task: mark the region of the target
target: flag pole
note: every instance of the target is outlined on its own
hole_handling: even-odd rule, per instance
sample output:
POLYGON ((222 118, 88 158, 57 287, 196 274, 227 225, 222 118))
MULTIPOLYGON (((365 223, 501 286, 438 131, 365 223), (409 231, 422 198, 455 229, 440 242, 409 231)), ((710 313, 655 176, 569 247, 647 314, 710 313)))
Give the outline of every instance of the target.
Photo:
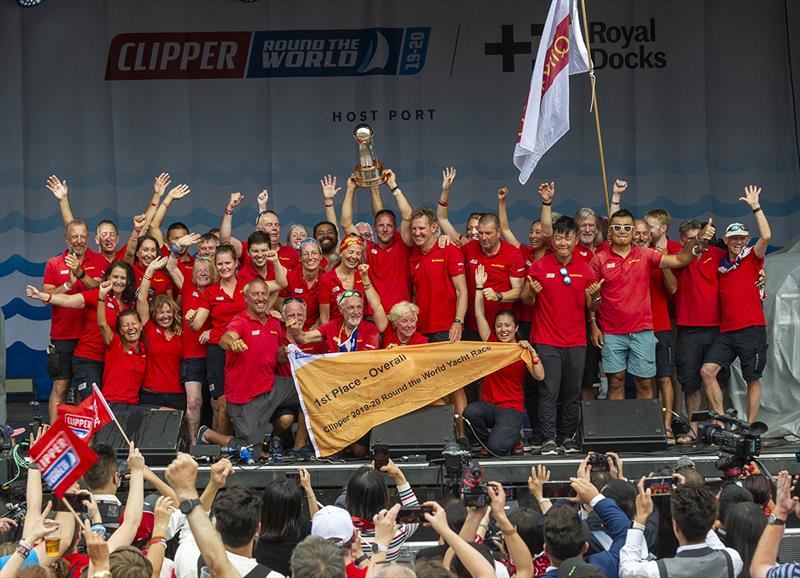
POLYGON ((62 496, 61 500, 66 507, 72 514, 77 521, 82 528, 83 526, 83 522, 76 512, 67 500, 63 497, 62 496))
POLYGON ((585 0, 581 0, 584 41, 587 49, 589 64, 589 75, 591 84, 592 102, 597 136, 603 186, 606 214, 610 217, 609 213, 610 211, 609 198, 602 136, 598 104, 596 92, 596 80, 591 52, 588 30, 587 13, 585 5, 585 0))

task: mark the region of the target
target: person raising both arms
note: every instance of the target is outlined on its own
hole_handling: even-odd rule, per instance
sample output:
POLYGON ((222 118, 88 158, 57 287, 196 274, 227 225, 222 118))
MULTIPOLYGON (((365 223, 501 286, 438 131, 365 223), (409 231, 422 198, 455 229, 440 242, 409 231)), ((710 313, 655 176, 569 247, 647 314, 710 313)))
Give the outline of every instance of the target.
POLYGON ((466 245, 469 241, 478 240, 478 222, 484 213, 474 212, 469 215, 465 228, 465 234, 461 236, 449 220, 448 215, 448 202, 452 187, 452 184, 456 176, 456 171, 454 167, 446 167, 443 171, 442 189, 436 211, 436 220, 442 233, 448 236, 452 241, 460 246, 466 245))
MULTIPOLYGON (((348 234, 340 243, 339 252, 342 257, 337 266, 320 277, 319 284, 319 326, 324 325, 330 321, 342 321, 341 310, 335 306, 341 301, 339 296, 348 291, 355 291, 364 296, 364 288, 360 277, 357 273, 357 268, 362 262, 364 247, 363 240, 356 234, 348 234)), ((369 308, 365 313, 370 313, 369 308)))

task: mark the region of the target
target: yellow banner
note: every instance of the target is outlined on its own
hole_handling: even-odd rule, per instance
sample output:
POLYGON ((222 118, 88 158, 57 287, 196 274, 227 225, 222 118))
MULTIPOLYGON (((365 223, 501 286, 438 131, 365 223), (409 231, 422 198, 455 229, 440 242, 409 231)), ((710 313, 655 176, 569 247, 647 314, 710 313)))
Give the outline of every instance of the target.
POLYGON ((346 448, 376 426, 425 406, 469 383, 522 359, 529 367, 532 361, 529 351, 515 343, 477 342, 427 344, 372 351, 341 353, 311 356, 295 350, 289 355, 294 379, 313 445, 317 456, 328 456, 346 448))

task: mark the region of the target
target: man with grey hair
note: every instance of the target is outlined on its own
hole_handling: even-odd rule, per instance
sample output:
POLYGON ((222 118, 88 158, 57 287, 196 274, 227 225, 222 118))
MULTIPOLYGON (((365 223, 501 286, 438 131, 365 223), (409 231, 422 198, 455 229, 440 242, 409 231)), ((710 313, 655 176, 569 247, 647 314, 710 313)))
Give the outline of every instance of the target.
POLYGON ((261 279, 253 279, 245 285, 244 293, 247 309, 232 319, 220 341, 220 347, 228 353, 225 370, 226 392, 229 413, 234 430, 234 436, 221 434, 202 425, 198 432, 197 443, 212 443, 224 446, 250 445, 262 441, 268 424, 278 407, 299 403, 292 378, 276 375, 277 363, 285 360, 284 331, 280 323, 268 313, 270 293, 267 283, 261 279))
POLYGON ((397 563, 390 563, 390 564, 381 569, 375 576, 375 578, 416 578, 416 575, 413 569, 408 566, 397 563))
POLYGON ((316 536, 308 536, 294 548, 290 561, 292 578, 342 578, 346 576, 343 550, 324 538, 316 536))

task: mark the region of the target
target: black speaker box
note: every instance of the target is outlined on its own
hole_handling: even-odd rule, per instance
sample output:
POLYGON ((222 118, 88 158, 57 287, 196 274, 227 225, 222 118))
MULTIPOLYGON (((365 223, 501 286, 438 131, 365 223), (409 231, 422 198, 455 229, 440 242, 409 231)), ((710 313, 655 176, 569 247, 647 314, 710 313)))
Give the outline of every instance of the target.
POLYGON ((445 445, 455 441, 453 410, 453 405, 443 405, 439 406, 428 406, 389 421, 372 429, 370 445, 372 449, 376 445, 388 446, 390 455, 394 456, 414 454, 440 454, 445 445))
MULTIPOLYGON (((183 411, 147 411, 133 406, 130 410, 121 411, 117 410, 115 416, 128 437, 142 453, 148 465, 168 465, 175 457, 177 451, 183 449, 183 440, 184 436, 183 425, 183 411)), ((95 434, 92 443, 102 443, 107 444, 115 448, 119 458, 126 458, 128 454, 128 447, 117 426, 112 422, 105 426, 95 434)))
POLYGON ((662 416, 661 401, 657 399, 581 401, 582 416, 580 434, 583 451, 612 451, 617 452, 662 450, 667 448, 666 434, 662 416))

